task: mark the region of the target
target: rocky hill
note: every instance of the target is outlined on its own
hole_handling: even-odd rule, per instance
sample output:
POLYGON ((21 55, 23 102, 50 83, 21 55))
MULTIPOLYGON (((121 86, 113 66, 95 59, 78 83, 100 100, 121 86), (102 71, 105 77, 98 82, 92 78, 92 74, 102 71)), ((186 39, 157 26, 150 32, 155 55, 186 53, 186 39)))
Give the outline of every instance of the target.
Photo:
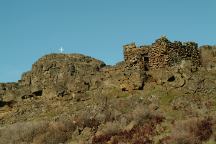
POLYGON ((171 42, 165 37, 161 37, 155 41, 152 45, 146 45, 138 47, 133 43, 123 46, 124 61, 120 62, 113 66, 110 66, 99 60, 80 54, 51 54, 44 56, 32 65, 32 69, 22 75, 21 80, 13 83, 0 83, 0 144, 11 143, 33 143, 37 144, 46 143, 69 143, 73 144, 82 143, 104 144, 105 143, 115 144, 119 143, 134 144, 171 144, 175 143, 180 144, 184 143, 189 144, 216 143, 216 119, 215 115, 216 105, 216 46, 202 46, 198 48, 198 44, 191 42, 187 42, 183 43, 178 41, 171 42))

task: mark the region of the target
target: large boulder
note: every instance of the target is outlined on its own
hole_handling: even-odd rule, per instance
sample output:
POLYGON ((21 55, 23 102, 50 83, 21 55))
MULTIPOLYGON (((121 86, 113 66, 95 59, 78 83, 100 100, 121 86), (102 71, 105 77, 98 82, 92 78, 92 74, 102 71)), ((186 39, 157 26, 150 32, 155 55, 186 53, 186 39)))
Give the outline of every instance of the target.
POLYGON ((104 84, 103 87, 113 87, 117 89, 119 89, 123 91, 141 90, 143 89, 145 81, 147 80, 147 77, 146 72, 136 67, 129 67, 128 64, 123 62, 124 63, 119 63, 119 64, 112 67, 106 69, 104 72, 107 78, 107 79, 104 80, 104 84))

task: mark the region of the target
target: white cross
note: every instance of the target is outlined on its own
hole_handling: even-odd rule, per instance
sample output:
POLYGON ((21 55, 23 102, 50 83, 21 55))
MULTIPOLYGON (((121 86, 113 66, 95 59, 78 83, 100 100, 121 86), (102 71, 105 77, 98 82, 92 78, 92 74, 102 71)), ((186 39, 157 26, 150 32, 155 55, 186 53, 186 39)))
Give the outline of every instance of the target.
POLYGON ((59 50, 61 54, 62 53, 63 53, 64 50, 62 46, 59 50))

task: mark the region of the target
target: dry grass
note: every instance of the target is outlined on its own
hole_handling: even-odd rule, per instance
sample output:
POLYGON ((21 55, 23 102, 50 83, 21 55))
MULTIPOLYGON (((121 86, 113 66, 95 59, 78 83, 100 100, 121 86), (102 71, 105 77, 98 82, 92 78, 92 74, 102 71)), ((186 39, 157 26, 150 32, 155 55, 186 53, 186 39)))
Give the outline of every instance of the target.
POLYGON ((202 144, 202 142, 206 141, 211 137, 213 133, 212 128, 212 119, 208 118, 192 118, 192 119, 180 121, 176 122, 172 130, 171 139, 170 143, 185 144, 202 144))
POLYGON ((74 126, 72 122, 48 122, 43 121, 39 122, 33 122, 17 123, 1 129, 0 132, 0 137, 1 141, 0 142, 1 144, 12 143, 36 143, 40 144, 47 143, 45 144, 53 143, 51 144, 57 143, 61 143, 65 142, 71 137, 71 133, 75 130, 76 127, 74 126))
POLYGON ((164 119, 165 118, 160 115, 159 115, 152 110, 151 110, 147 107, 142 105, 138 105, 135 109, 130 112, 124 120, 123 116, 122 119, 117 120, 108 122, 100 127, 99 127, 98 131, 94 137, 93 136, 92 143, 94 144, 98 144, 105 143, 109 142, 113 144, 124 143, 140 144, 144 144, 153 143, 152 138, 153 136, 157 134, 156 131, 156 126, 161 123, 164 119))

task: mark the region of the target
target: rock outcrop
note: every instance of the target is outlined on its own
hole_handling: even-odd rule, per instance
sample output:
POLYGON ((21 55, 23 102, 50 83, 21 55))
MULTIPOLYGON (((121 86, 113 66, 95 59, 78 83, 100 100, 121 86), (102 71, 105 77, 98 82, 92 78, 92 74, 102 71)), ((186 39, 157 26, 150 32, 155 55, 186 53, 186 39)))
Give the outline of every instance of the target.
POLYGON ((29 95, 23 95, 23 98, 34 96, 39 96, 43 95, 50 96, 62 96, 69 95, 73 93, 83 93, 87 91, 96 86, 96 81, 93 80, 99 72, 101 68, 105 66, 104 62, 83 55, 77 54, 50 54, 52 55, 47 55, 38 60, 32 67, 32 70, 28 72, 23 74, 22 78, 19 82, 19 86, 26 90, 29 95))
MULTIPOLYGON (((191 42, 182 43, 177 41, 171 42, 165 37, 161 37, 155 41, 152 45, 146 45, 138 47, 133 43, 123 46, 124 54, 124 61, 114 66, 108 66, 103 62, 90 57, 79 54, 52 54, 44 56, 34 63, 31 70, 23 74, 20 80, 16 83, 0 84, 0 95, 5 101, 12 99, 13 96, 20 100, 34 97, 43 96, 48 98, 57 97, 75 97, 78 95, 84 95, 87 91, 91 91, 97 89, 101 89, 101 93, 106 93, 110 88, 114 88, 119 91, 124 91, 143 90, 146 82, 152 77, 152 71, 159 71, 163 69, 167 69, 178 66, 181 71, 186 68, 181 67, 186 63, 190 63, 190 72, 196 71, 200 66, 207 67, 207 69, 213 69, 215 66, 214 62, 209 60, 210 58, 205 55, 211 55, 213 60, 215 56, 215 50, 210 46, 204 46, 199 51, 197 43, 191 42)), ((176 76, 176 80, 182 77, 176 76)), ((180 81, 183 83, 184 79, 180 81)), ((185 77, 189 77, 184 74, 185 77)))

